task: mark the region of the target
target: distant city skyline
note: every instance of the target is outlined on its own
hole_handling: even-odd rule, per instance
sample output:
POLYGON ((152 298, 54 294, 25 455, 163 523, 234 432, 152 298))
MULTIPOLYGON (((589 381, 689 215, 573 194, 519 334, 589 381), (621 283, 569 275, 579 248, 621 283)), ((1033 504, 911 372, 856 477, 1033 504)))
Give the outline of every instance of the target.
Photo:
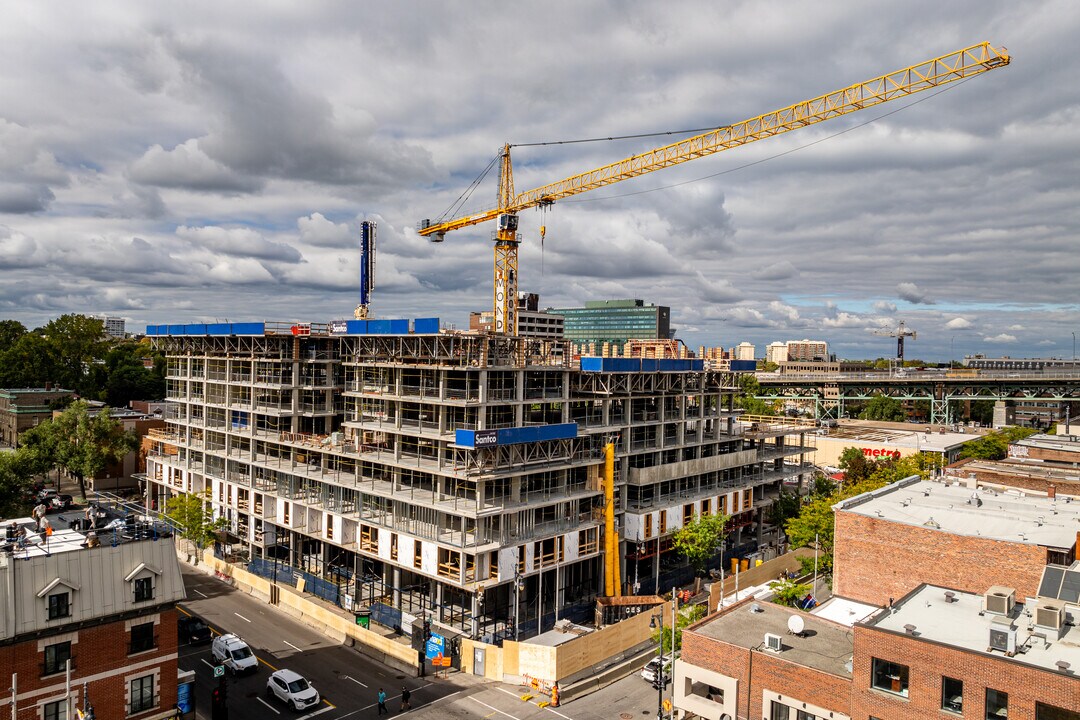
POLYGON ((469 213, 495 204, 494 172, 467 194, 505 142, 514 143, 515 188, 521 191, 645 151, 684 135, 641 136, 729 124, 984 41, 1007 47, 1013 63, 985 75, 584 194, 521 215, 520 290, 539 293, 545 307, 579 306, 590 300, 637 297, 669 307, 679 338, 692 347, 822 336, 838 357, 888 357, 891 343, 871 330, 903 320, 919 333, 907 353, 934 362, 973 353, 1069 357, 1080 325, 1077 188, 1080 177, 1080 139, 1072 119, 1080 109, 1079 59, 1069 51, 1080 32, 1080 8, 1068 3, 992 0, 940 2, 720 5, 699 0, 529 6, 421 4, 423 23, 412 5, 251 6, 219 3, 137 4, 104 1, 71 7, 29 3, 11 7, 0 30, 0 58, 12 71, 0 83, 0 315, 33 326, 70 311, 126 317, 129 328, 167 321, 242 320, 323 321, 350 316, 359 299, 360 221, 377 220, 379 250, 371 312, 378 317, 440 317, 459 326, 492 303, 491 226, 463 228, 436 245, 415 234, 416 223, 453 207, 469 213), (538 143, 626 136, 621 140, 526 147, 538 143))

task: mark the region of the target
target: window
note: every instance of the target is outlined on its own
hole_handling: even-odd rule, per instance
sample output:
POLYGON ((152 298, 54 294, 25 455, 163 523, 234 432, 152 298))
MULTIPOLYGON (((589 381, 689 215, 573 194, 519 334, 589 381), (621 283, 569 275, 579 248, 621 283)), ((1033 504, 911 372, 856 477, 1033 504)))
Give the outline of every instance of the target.
POLYGON ((770 701, 770 713, 769 720, 790 720, 790 710, 787 705, 774 701, 770 701))
POLYGON ((941 705, 942 709, 958 713, 962 713, 963 699, 963 681, 943 676, 942 681, 942 696, 941 705))
POLYGON ((648 539, 652 537, 653 531, 652 515, 650 514, 644 516, 644 539, 648 539))
POLYGON ((1069 710, 1045 704, 1040 702, 1036 702, 1035 707, 1036 709, 1035 720, 1080 720, 1080 711, 1074 710, 1069 710))
POLYGON ((135 602, 141 602, 153 599, 153 580, 150 576, 145 578, 138 578, 134 580, 134 598, 135 602))
POLYGON ((817 720, 817 716, 807 712, 801 710, 797 710, 796 715, 796 720, 817 720))
POLYGON ((397 534, 391 534, 390 539, 390 559, 393 561, 397 561, 398 557, 398 538, 397 534))
POLYGON ((66 661, 71 658, 71 642, 64 642, 46 646, 44 653, 43 675, 50 675, 56 673, 63 672, 66 668, 66 661))
POLYGON ((665 534, 667 531, 667 510, 659 510, 659 534, 665 534))
POLYGON ((701 515, 706 516, 711 514, 711 499, 706 499, 702 500, 702 504, 701 515))
POLYGON ((987 688, 985 702, 985 716, 986 720, 999 720, 1008 717, 1008 693, 1001 691, 987 688))
POLYGON ((871 684, 873 688, 896 694, 906 698, 908 694, 909 667, 874 658, 873 659, 871 684))
POLYGON ((130 684, 130 709, 129 714, 134 714, 146 711, 154 707, 154 694, 153 683, 154 679, 153 675, 150 675, 132 680, 130 684))
POLYGON ((43 715, 43 720, 66 720, 67 716, 66 711, 66 700, 47 703, 42 706, 43 715))
POLYGON ((413 560, 414 564, 414 568, 418 569, 422 569, 422 546, 419 540, 414 539, 414 556, 413 560))
POLYGON ((69 593, 65 592, 48 595, 48 620, 70 617, 69 593))
POLYGON ((154 625, 153 621, 144 624, 132 625, 130 631, 130 637, 131 641, 129 654, 133 654, 149 650, 155 648, 154 625))

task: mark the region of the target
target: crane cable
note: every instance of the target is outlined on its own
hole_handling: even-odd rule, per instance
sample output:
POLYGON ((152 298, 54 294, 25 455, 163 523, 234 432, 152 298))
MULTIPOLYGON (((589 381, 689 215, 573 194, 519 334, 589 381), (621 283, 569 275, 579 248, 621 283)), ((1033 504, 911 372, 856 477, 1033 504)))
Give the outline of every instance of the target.
POLYGON ((438 222, 442 222, 448 217, 454 217, 453 213, 457 212, 470 198, 472 194, 503 155, 501 150, 496 154, 485 168, 445 211, 439 217, 438 222))

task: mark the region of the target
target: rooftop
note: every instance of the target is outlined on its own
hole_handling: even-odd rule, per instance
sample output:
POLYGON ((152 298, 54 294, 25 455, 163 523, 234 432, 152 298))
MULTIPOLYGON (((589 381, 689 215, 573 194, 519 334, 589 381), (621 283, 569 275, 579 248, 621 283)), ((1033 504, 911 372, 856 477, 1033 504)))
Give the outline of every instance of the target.
POLYGON ((1080 528, 1080 502, 1073 502, 1071 497, 1051 499, 1045 496, 1014 490, 1002 492, 986 488, 973 489, 964 485, 920 480, 916 475, 874 491, 856 496, 835 505, 835 509, 913 526, 920 526, 957 535, 975 536, 1010 542, 1061 548, 1073 548, 1080 528))
POLYGON ((981 436, 973 432, 959 432, 935 430, 927 432, 927 426, 921 426, 920 430, 912 429, 899 429, 894 427, 845 424, 817 433, 831 439, 840 439, 882 443, 901 448, 909 448, 921 452, 945 452, 958 446, 976 439, 981 436))
POLYGON ((853 650, 853 638, 849 628, 799 611, 767 602, 748 602, 724 611, 703 623, 693 630, 697 634, 736 646, 763 652, 765 632, 782 637, 782 650, 778 655, 785 660, 846 678, 853 676, 849 664, 853 650), (804 629, 798 636, 789 632, 788 621, 793 615, 803 619, 804 629))
POLYGON ((1080 628, 1066 625, 1060 639, 1055 631, 1033 625, 1034 603, 1017 604, 1008 617, 983 611, 983 595, 953 591, 953 602, 946 602, 946 588, 929 585, 922 585, 897 603, 892 612, 883 612, 865 625, 904 634, 908 625, 914 626, 914 637, 1014 662, 1059 672, 1056 662, 1063 661, 1069 663, 1072 674, 1080 670, 1080 628), (1010 658, 1000 651, 988 651, 990 627, 1000 628, 1006 624, 1016 628, 1016 655, 1010 658))
POLYGON ((851 628, 855 623, 862 622, 880 610, 879 606, 860 602, 837 596, 834 596, 812 610, 811 614, 817 617, 834 622, 851 628))
MULTIPOLYGON (((1011 446, 1028 447, 1080 454, 1080 435, 1052 435, 1040 433, 1014 442, 1011 446)), ((1015 452, 1010 446, 1010 456, 1015 452)))
POLYGON ((47 517, 53 530, 51 536, 37 530, 37 523, 33 518, 27 517, 0 520, 0 565, 6 564, 7 558, 26 559, 85 549, 89 547, 91 538, 103 545, 114 545, 139 540, 168 536, 172 532, 162 525, 135 521, 134 516, 129 522, 100 510, 96 529, 79 530, 71 527, 72 521, 78 521, 81 525, 85 516, 82 511, 71 511, 47 517), (8 540, 8 532, 13 524, 16 528, 16 538, 18 529, 25 529, 26 533, 24 542, 8 540))

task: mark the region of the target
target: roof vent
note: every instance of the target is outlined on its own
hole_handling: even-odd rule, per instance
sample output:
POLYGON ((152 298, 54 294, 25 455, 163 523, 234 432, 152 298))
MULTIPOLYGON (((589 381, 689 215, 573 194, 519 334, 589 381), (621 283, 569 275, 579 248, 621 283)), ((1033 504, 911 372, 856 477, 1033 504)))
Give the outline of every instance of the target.
POLYGON ((984 610, 989 613, 1008 616, 1010 615, 1015 605, 1015 600, 1016 594, 1015 589, 1002 586, 991 586, 986 592, 984 596, 984 610))
POLYGON ((925 487, 923 491, 923 495, 928 497, 930 494, 930 489, 929 487, 925 487))
POLYGON ((934 520, 932 516, 922 525, 935 529, 940 529, 940 524, 934 520))
POLYGON ((1071 664, 1066 661, 1062 660, 1058 660, 1055 664, 1057 668, 1060 672, 1067 673, 1069 670, 1071 664))
POLYGON ((967 503, 973 505, 977 507, 981 507, 983 503, 977 492, 973 492, 967 503))
POLYGON ((756 602, 751 604, 750 609, 749 607, 750 612, 756 614, 764 612, 763 608, 756 602))
POLYGON ((954 591, 946 591, 944 594, 946 603, 951 603, 956 602, 955 595, 954 591))
POLYGON ((906 634, 914 636, 915 635, 916 627, 914 624, 905 624, 904 629, 906 634))

